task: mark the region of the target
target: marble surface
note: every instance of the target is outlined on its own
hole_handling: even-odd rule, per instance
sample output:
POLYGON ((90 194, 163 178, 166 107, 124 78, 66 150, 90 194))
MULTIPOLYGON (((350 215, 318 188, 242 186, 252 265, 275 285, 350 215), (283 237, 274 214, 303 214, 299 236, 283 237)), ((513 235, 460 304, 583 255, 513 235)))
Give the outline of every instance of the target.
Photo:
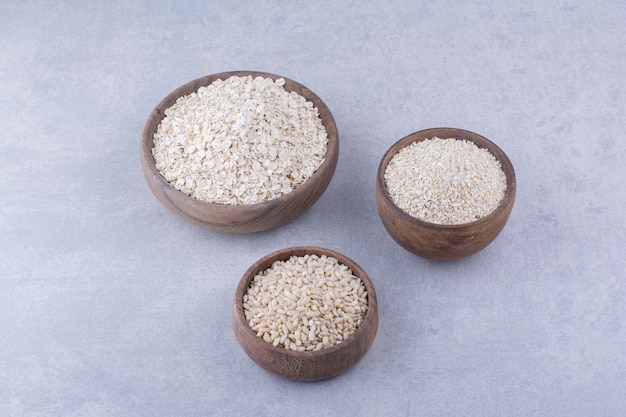
POLYGON ((432 415, 523 416, 614 416, 626 414, 626 195, 624 188, 626 149, 626 3, 620 0, 578 1, 293 1, 64 1, 2 0, 0 9, 0 416, 328 416, 432 415), (211 233, 184 222, 163 208, 147 187, 139 164, 139 137, 148 114, 161 98, 183 83, 208 74, 239 69, 267 71, 295 79, 317 93, 334 113, 342 148, 335 177, 318 203, 294 222, 278 229, 249 236, 211 233), (354 368, 336 378, 316 383, 294 383, 271 375, 255 365, 237 345, 229 319, 236 284, 249 265, 272 250, 291 245, 321 245, 345 253, 367 270, 377 290, 381 325, 372 349, 354 368), (376 168, 387 147, 413 131, 440 126, 460 127, 489 137, 507 153, 517 170, 517 203, 503 233, 484 251, 458 262, 440 263, 418 258, 399 247, 386 233, 376 211, 373 188, 376 168))

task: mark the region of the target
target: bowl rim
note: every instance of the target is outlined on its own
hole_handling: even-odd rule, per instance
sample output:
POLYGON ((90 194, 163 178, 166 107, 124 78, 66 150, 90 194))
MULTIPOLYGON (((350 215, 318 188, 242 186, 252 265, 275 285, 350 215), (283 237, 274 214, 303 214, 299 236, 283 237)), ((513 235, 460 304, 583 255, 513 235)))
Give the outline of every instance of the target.
POLYGON ((279 347, 267 342, 263 346, 284 356, 296 358, 315 358, 331 354, 341 350, 356 342, 373 322, 377 322, 378 308, 376 293, 372 281, 364 270, 354 261, 345 255, 334 250, 316 246, 293 246, 276 250, 264 256, 251 265, 242 276, 236 288, 234 299, 235 312, 237 321, 244 325, 245 331, 250 337, 262 340, 250 327, 243 312, 243 296, 257 273, 267 269, 276 261, 288 259, 292 256, 317 255, 331 256, 350 268, 355 276, 361 279, 368 293, 368 309, 362 323, 349 337, 338 344, 316 351, 294 351, 283 347, 279 347))
POLYGON ((337 159, 339 151, 339 136, 335 120, 330 110, 323 100, 312 90, 300 83, 290 78, 268 72, 245 70, 235 70, 216 73, 197 78, 181 85, 163 97, 149 115, 145 123, 141 134, 140 149, 142 160, 146 162, 146 167, 162 186, 169 189, 183 198, 201 207, 244 211, 251 210, 266 209, 287 201, 294 196, 296 191, 316 182, 315 180, 327 169, 332 169, 333 159, 337 159), (273 199, 265 200, 250 204, 236 204, 232 205, 212 202, 198 199, 179 190, 163 177, 157 167, 152 153, 154 134, 161 121, 165 116, 165 111, 175 103, 178 98, 196 91, 203 86, 207 86, 217 80, 225 80, 232 76, 246 76, 270 78, 274 80, 281 78, 285 80, 284 88, 288 91, 295 91, 285 87, 291 85, 307 94, 298 93, 308 101, 312 102, 317 109, 327 133, 328 143, 324 159, 312 176, 289 192, 273 199), (154 129, 149 128, 155 123, 154 129), (191 90, 187 93, 182 92, 186 90, 191 90), (194 89, 190 88, 197 85, 194 89))
POLYGON ((481 135, 471 131, 458 128, 444 127, 437 127, 420 130, 403 137, 390 146, 381 159, 377 172, 376 185, 382 197, 386 202, 403 220, 411 222, 425 228, 455 230, 460 230, 489 223, 503 212, 514 200, 516 192, 516 176, 512 163, 504 151, 493 142, 481 135), (477 220, 471 222, 458 224, 439 224, 426 221, 408 214, 396 205, 389 195, 384 177, 385 171, 389 162, 399 150, 415 142, 430 139, 442 132, 457 132, 464 137, 454 139, 467 140, 472 142, 478 147, 487 149, 501 164, 504 173, 506 177, 507 187, 504 195, 496 208, 487 215, 477 220), (471 137, 477 138, 485 143, 476 143, 471 137))

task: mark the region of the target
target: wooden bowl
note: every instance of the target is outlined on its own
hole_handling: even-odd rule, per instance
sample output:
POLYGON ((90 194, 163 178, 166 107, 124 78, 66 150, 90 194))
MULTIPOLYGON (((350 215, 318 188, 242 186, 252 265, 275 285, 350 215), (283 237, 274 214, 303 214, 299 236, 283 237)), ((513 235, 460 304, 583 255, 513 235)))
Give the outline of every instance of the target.
POLYGON ((304 246, 287 248, 268 254, 252 265, 245 273, 239 283, 234 297, 232 323, 235 335, 240 345, 250 358, 267 371, 292 380, 305 381, 313 381, 334 377, 355 365, 366 353, 375 339, 378 325, 378 310, 376 294, 371 281, 363 269, 353 261, 340 253, 324 248, 304 246), (347 339, 336 345, 321 350, 299 352, 286 349, 280 346, 276 347, 256 335, 247 322, 243 309, 243 297, 255 276, 268 268, 277 260, 286 260, 293 256, 303 256, 307 254, 325 255, 331 256, 350 268, 355 276, 361 278, 368 294, 368 310, 362 323, 347 339))
POLYGON ((164 98, 150 114, 143 130, 140 147, 141 164, 143 173, 150 188, 159 201, 173 213, 194 224, 217 232, 244 233, 262 231, 280 226, 291 221, 300 215, 316 202, 326 189, 334 173, 338 159, 339 145, 337 128, 331 112, 322 100, 308 88, 290 79, 273 74, 249 71, 234 71, 209 75, 190 82, 178 88, 164 98), (189 196, 173 187, 158 171, 152 154, 153 138, 159 124, 164 117, 164 111, 175 103, 179 97, 190 94, 218 79, 224 80, 232 76, 249 76, 275 79, 282 78, 286 81, 284 87, 287 91, 294 91, 313 103, 317 109, 328 136, 328 146, 324 161, 313 176, 290 192, 278 198, 253 204, 229 205, 206 202, 189 196))
POLYGON ((375 186, 378 211, 384 227, 396 242, 409 251, 419 256, 435 260, 455 260, 474 254, 489 245, 499 234, 508 220, 514 204, 516 189, 516 181, 514 169, 509 159, 501 149, 483 136, 464 130, 452 128, 433 128, 412 133, 398 141, 386 152, 379 165, 375 186), (429 223, 407 214, 395 205, 388 194, 384 174, 388 163, 398 151, 414 142, 436 137, 443 138, 453 138, 471 141, 481 148, 485 148, 499 160, 506 176, 507 187, 503 198, 497 208, 488 215, 474 222, 456 225, 445 225, 429 223))

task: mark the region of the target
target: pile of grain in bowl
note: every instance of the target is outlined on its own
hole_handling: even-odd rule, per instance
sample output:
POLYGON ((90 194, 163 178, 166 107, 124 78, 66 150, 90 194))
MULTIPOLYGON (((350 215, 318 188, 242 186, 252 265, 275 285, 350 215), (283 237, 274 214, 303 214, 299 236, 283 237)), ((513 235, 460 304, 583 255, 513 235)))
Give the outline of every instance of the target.
POLYGON ((390 160, 385 170, 384 177, 389 197, 402 210, 412 216, 430 223, 448 225, 453 225, 469 223, 485 217, 497 208, 506 191, 506 178, 500 162, 486 149, 480 148, 470 141, 451 138, 445 139, 435 138, 415 142, 399 150, 390 160))
POLYGON ((284 90, 285 79, 246 76, 233 76, 225 80, 217 80, 188 95, 180 97, 172 106, 165 110, 165 116, 157 128, 152 151, 157 168, 163 177, 177 189, 199 200, 228 205, 252 204, 277 198, 291 191, 311 177, 324 161, 328 142, 327 132, 313 103, 296 93, 284 90))
POLYGON ((284 261, 275 261, 271 267, 255 276, 243 298, 243 308, 245 317, 253 331, 267 342, 295 351, 316 351, 336 345, 347 339, 358 327, 362 322, 368 309, 368 295, 364 284, 360 278, 354 276, 351 269, 334 258, 324 255, 293 256, 284 261))

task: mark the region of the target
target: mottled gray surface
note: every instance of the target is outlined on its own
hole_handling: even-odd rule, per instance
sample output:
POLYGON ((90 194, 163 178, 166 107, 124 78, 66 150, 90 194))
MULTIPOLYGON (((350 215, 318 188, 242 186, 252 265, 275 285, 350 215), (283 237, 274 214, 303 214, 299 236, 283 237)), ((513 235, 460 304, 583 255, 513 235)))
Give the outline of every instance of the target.
POLYGON ((133 1, 0 1, 0 416, 203 416, 354 415, 607 416, 626 415, 626 217, 624 213, 626 169, 626 4, 622 1, 469 1, 361 2, 133 1), (303 83, 323 98, 337 119, 342 151, 335 177, 319 202, 295 222, 276 230, 245 236, 210 233, 182 221, 164 209, 149 191, 139 167, 139 137, 147 116, 162 97, 181 84, 204 75, 234 69, 250 69, 278 73, 303 83), (356 260, 372 277, 380 302, 380 329, 376 340, 366 357, 347 373, 320 383, 293 383, 270 375, 251 362, 237 344, 230 326, 231 302, 238 279, 252 262, 279 247, 304 244, 331 247, 356 260), (415 257, 397 246, 384 230, 375 207, 373 184, 378 162, 390 144, 415 130, 448 125, 475 131, 493 140, 508 154, 518 173, 517 203, 507 227, 491 246, 474 256, 454 263, 438 263, 415 257))

